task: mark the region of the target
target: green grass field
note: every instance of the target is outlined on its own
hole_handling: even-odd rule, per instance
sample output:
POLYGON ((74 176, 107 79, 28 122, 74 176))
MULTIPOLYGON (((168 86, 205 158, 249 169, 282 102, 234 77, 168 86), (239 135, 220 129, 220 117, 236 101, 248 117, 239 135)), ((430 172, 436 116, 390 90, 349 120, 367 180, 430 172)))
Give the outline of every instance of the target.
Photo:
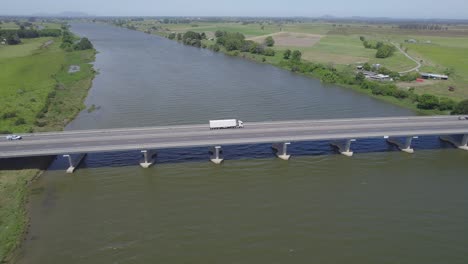
POLYGON ((94 56, 94 50, 66 52, 59 48, 60 40, 56 38, 51 45, 44 47, 44 43, 51 40, 50 38, 39 38, 25 41, 25 44, 14 46, 8 46, 0 48, 0 92, 0 131, 23 132, 34 130, 40 131, 51 129, 60 129, 63 125, 63 121, 58 124, 57 120, 73 115, 80 111, 83 106, 74 102, 77 98, 75 92, 79 91, 85 95, 83 91, 72 89, 77 82, 80 87, 82 80, 91 80, 93 73, 90 63, 94 56), (60 109, 53 108, 42 118, 44 122, 39 127, 37 121, 37 115, 45 106, 47 101, 55 100, 61 105, 60 109), (69 65, 81 65, 81 71, 74 74, 68 74, 69 65), (61 96, 66 93, 71 93, 72 97, 61 96))
MULTIPOLYGON (((0 134, 7 132, 22 133, 20 132, 62 130, 65 124, 86 107, 83 102, 91 85, 95 73, 90 62, 94 61, 96 51, 90 50, 66 52, 59 47, 61 42, 60 38, 35 38, 37 39, 22 40, 23 44, 12 46, 0 46, 0 134), (80 72, 69 74, 68 70, 70 65, 77 65, 81 67, 80 72)), ((28 183, 36 177, 51 161, 47 158, 23 160, 29 169, 15 168, 0 170, 0 263, 4 261, 20 243, 27 226, 27 218, 25 206, 28 192, 28 183)), ((9 167, 10 164, 1 164, 2 168, 9 167)))
MULTIPOLYGON (((142 22, 132 22, 138 29, 143 31, 153 26, 160 26, 165 30, 154 32, 165 37, 169 32, 183 33, 187 31, 204 32, 209 36, 213 36, 214 32, 218 30, 243 33, 247 37, 259 37, 278 32, 289 32, 315 34, 322 35, 320 41, 314 45, 309 46, 285 47, 274 47, 278 54, 273 57, 265 57, 267 63, 277 64, 281 59, 280 55, 285 48, 300 50, 303 54, 302 58, 308 61, 334 65, 338 68, 368 62, 372 64, 377 63, 391 70, 399 72, 409 70, 417 66, 415 62, 407 58, 403 53, 396 51, 393 56, 383 59, 375 58, 376 50, 364 48, 359 38, 361 36, 376 41, 392 42, 403 45, 403 49, 407 48, 410 55, 419 61, 423 61, 421 71, 426 71, 438 73, 442 73, 448 68, 454 68, 454 73, 447 82, 437 82, 424 86, 413 84, 418 94, 428 93, 451 98, 458 101, 464 98, 468 98, 468 32, 465 28, 461 30, 455 26, 449 26, 449 30, 439 31, 423 31, 398 29, 392 25, 371 25, 359 23, 340 25, 320 22, 314 23, 263 24, 264 30, 259 23, 244 25, 240 23, 208 23, 204 22, 187 24, 161 24, 153 20, 146 20, 142 22), (404 42, 409 39, 416 39, 419 44, 409 44, 404 42), (448 92, 448 86, 457 86, 456 92, 448 92), (428 40, 432 44, 425 44, 428 40)), ((242 54, 243 57, 260 61, 262 56, 247 54, 242 54)))
MULTIPOLYGON (((50 162, 50 158, 33 158, 25 160, 30 168, 26 169, 17 169, 13 168, 5 170, 0 170, 0 263, 4 263, 7 259, 12 257, 11 254, 14 249, 19 246, 28 222, 26 209, 24 205, 27 201, 28 193, 28 184, 39 174, 41 169, 45 170, 50 162)), ((9 165, 0 163, 4 167, 12 167, 9 165)), ((2 162, 6 163, 7 161, 2 162)))

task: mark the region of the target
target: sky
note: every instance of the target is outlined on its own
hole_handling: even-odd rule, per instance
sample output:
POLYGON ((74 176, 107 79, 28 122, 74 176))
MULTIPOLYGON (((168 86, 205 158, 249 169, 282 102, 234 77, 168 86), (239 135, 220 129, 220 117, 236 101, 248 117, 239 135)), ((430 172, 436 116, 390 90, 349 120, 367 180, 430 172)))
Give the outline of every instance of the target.
POLYGON ((0 0, 0 15, 28 15, 42 13, 55 14, 67 11, 81 12, 97 16, 269 16, 278 17, 294 16, 317 17, 327 15, 342 17, 360 16, 371 17, 414 18, 435 18, 468 19, 468 0, 448 0, 435 2, 430 0, 389 0, 385 1, 365 0, 324 0, 320 1, 312 0, 200 0, 112 0, 24 0, 18 1, 0 0))

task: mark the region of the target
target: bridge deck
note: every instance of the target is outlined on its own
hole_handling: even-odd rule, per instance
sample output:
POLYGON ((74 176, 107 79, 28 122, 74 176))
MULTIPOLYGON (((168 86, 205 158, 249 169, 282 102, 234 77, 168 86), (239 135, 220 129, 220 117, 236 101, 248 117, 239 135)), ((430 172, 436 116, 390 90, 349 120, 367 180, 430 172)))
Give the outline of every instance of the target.
POLYGON ((116 151, 187 147, 263 143, 322 140, 330 140, 368 138, 390 136, 414 136, 435 135, 468 134, 468 120, 459 120, 457 116, 435 116, 431 117, 406 117, 311 120, 265 122, 245 123, 245 129, 235 129, 209 130, 208 124, 159 127, 111 129, 74 131, 27 134, 23 134, 23 141, 7 141, 4 137, 0 138, 0 158, 52 155, 116 151))

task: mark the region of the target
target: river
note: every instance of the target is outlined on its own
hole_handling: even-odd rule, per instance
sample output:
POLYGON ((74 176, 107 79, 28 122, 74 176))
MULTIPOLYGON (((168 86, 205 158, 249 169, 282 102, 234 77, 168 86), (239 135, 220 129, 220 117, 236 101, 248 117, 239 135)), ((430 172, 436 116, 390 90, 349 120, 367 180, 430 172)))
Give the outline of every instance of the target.
MULTIPOLYGON (((467 263, 468 227, 468 153, 455 149, 433 137, 422 137, 415 141, 416 154, 411 155, 399 152, 379 139, 360 140, 352 145, 356 156, 349 158, 338 154, 325 142, 293 143, 290 148, 293 158, 287 162, 276 159, 267 144, 224 147, 226 162, 219 166, 209 163, 207 148, 159 150, 157 165, 147 170, 138 167, 139 152, 90 154, 75 174, 66 176, 64 159, 58 158, 41 178, 32 185, 30 206, 31 226, 16 263, 354 263, 467 263)), ((90 113, 84 111, 68 126, 67 130, 204 123, 215 118, 237 118, 248 121, 415 115, 410 111, 382 102, 348 89, 322 84, 318 81, 270 66, 178 44, 163 38, 125 29, 100 24, 73 24, 72 30, 78 34, 90 38, 98 51, 95 67, 99 72, 86 101, 87 106, 96 105, 99 109, 90 113)))

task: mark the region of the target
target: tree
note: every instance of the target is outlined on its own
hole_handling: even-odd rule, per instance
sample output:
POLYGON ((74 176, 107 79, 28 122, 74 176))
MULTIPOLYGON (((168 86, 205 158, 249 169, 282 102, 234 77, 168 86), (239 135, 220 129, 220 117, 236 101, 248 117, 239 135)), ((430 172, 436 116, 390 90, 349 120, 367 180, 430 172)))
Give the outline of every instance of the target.
POLYGON ((83 50, 92 49, 94 48, 92 43, 90 42, 88 38, 84 37, 86 38, 82 38, 76 45, 75 43, 74 49, 77 50, 83 50))
POLYGON ((218 38, 221 37, 225 35, 225 32, 218 30, 215 32, 215 36, 218 38))
POLYGON ((302 54, 299 50, 294 50, 292 53, 292 60, 296 62, 299 62, 301 60, 302 54))
POLYGON ((452 112, 452 115, 463 115, 468 114, 468 100, 463 100, 457 104, 452 112))
POLYGON ((21 43, 21 41, 19 37, 18 38, 18 34, 14 33, 16 34, 9 34, 6 38, 6 43, 9 45, 16 45, 21 43))
POLYGON ((366 71, 371 71, 372 68, 370 64, 366 62, 363 66, 363 69, 366 71))
POLYGON ((168 38, 172 40, 176 38, 176 33, 170 33, 168 37, 168 38))
POLYGON ((444 111, 453 110, 455 108, 456 104, 456 102, 451 99, 443 97, 439 99, 439 110, 444 111))
POLYGON ((265 56, 275 56, 275 50, 274 50, 271 48, 266 48, 263 53, 265 56))
POLYGON ((268 36, 265 40, 265 45, 269 47, 270 47, 274 46, 275 42, 272 36, 268 36))
POLYGON ((201 40, 202 38, 201 39, 201 34, 191 31, 187 31, 183 36, 184 43, 185 43, 187 39, 196 39, 201 40))
POLYGON ((227 39, 224 45, 227 51, 239 50, 242 44, 241 40, 233 38, 228 38, 230 39, 227 39))
POLYGON ((361 72, 359 72, 356 76, 355 78, 356 80, 359 84, 363 82, 365 79, 365 75, 361 72))
POLYGON ((284 60, 285 58, 286 60, 290 58, 291 54, 292 53, 290 49, 288 49, 284 52, 283 56, 284 60))
POLYGON ((435 109, 439 107, 439 100, 436 96, 427 94, 424 94, 418 98, 418 103, 417 107, 420 109, 424 109, 429 110, 435 109))
MULTIPOLYGON (((392 56, 395 50, 395 47, 389 45, 383 44, 379 46, 376 54, 376 58, 386 58, 392 56)), ((380 41, 379 43, 381 43, 380 41)))

